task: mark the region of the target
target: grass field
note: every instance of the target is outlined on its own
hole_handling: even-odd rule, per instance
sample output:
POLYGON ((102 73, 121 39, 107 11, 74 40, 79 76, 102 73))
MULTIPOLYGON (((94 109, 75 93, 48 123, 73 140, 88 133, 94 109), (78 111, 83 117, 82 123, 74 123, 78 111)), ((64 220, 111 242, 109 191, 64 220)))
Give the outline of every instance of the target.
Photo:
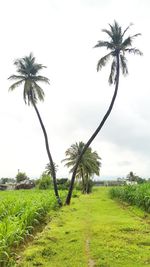
POLYGON ((14 263, 13 259, 15 255, 14 251, 18 248, 20 244, 26 241, 32 234, 35 226, 39 226, 43 222, 47 214, 50 210, 54 210, 57 206, 54 196, 52 191, 28 190, 21 190, 17 191, 10 191, 0 192, 0 204, 1 202, 0 209, 0 266, 10 266, 14 263))
POLYGON ((15 266, 26 267, 38 266, 51 267, 123 267, 139 267, 150 266, 150 218, 148 214, 143 211, 136 208, 120 204, 110 198, 108 192, 109 189, 101 187, 94 190, 93 194, 89 195, 83 195, 73 200, 70 207, 64 207, 56 213, 52 220, 41 233, 37 235, 32 243, 20 254, 20 258, 15 266))

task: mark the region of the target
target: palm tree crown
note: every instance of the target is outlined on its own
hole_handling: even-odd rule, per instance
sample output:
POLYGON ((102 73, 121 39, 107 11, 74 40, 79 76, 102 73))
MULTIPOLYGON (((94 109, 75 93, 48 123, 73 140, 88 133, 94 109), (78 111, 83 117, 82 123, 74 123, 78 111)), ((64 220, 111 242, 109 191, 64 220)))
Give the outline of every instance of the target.
POLYGON ((24 87, 23 96, 25 103, 28 103, 28 105, 33 104, 33 101, 36 105, 37 101, 38 100, 43 101, 44 99, 44 92, 42 88, 36 83, 39 82, 43 82, 49 84, 49 79, 46 77, 38 75, 39 71, 46 67, 42 65, 35 62, 35 58, 31 52, 30 55, 22 58, 20 59, 15 60, 14 64, 16 67, 19 75, 12 75, 7 79, 13 80, 17 81, 16 82, 10 86, 9 90, 13 91, 15 88, 23 84, 24 82, 24 87))
POLYGON ((53 176, 53 168, 54 166, 55 173, 57 173, 58 167, 58 165, 57 164, 53 162, 53 167, 52 167, 50 163, 47 164, 45 168, 45 173, 50 176, 53 176))
MULTIPOLYGON (((94 174, 99 175, 101 163, 100 162, 100 158, 95 150, 94 153, 90 147, 86 150, 86 151, 82 158, 80 162, 77 170, 76 177, 78 179, 84 179, 84 176, 88 176, 90 177, 94 175, 94 174)), ((77 141, 75 144, 71 145, 71 147, 65 152, 66 158, 61 162, 66 162, 65 166, 69 168, 70 168, 70 172, 71 174, 74 170, 74 167, 83 149, 85 144, 82 142, 77 143, 77 141)))
POLYGON ((119 64, 121 68, 122 72, 123 76, 124 75, 128 74, 127 60, 125 56, 126 53, 130 53, 140 55, 142 55, 142 52, 138 49, 134 47, 132 47, 133 39, 142 34, 138 33, 136 34, 128 37, 124 39, 124 37, 126 33, 132 24, 131 24, 123 31, 121 27, 115 20, 113 25, 109 24, 110 29, 109 30, 105 29, 101 30, 108 35, 109 39, 108 41, 98 41, 98 43, 93 47, 95 48, 100 47, 104 47, 108 50, 110 50, 110 52, 103 57, 98 61, 97 67, 97 71, 101 70, 101 68, 105 66, 111 57, 112 59, 111 70, 109 78, 109 84, 116 84, 117 80, 117 56, 119 56, 119 64))

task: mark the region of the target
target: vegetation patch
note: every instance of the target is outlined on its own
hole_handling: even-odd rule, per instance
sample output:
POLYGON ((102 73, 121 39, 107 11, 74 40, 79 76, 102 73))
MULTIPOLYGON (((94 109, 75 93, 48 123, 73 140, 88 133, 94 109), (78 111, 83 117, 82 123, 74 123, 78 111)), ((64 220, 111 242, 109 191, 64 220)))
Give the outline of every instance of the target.
POLYGON ((73 204, 70 206, 66 206, 57 211, 57 216, 54 216, 51 222, 46 227, 43 232, 39 233, 31 245, 29 245, 21 255, 20 261, 17 266, 22 267, 30 267, 34 266, 35 262, 41 262, 43 266, 52 267, 68 267, 72 266, 77 267, 99 267, 103 266, 114 267, 140 267, 149 266, 149 251, 150 247, 149 244, 150 240, 148 234, 150 230, 150 226, 145 219, 141 219, 145 212, 139 211, 140 217, 134 208, 132 206, 132 210, 128 207, 124 208, 113 200, 109 198, 109 189, 103 187, 94 189, 93 194, 87 195, 81 195, 80 198, 73 199, 73 204), (26 260, 32 255, 36 255, 34 259, 30 261, 26 260), (57 225, 60 221, 64 222, 61 228, 57 225), (45 242, 38 244, 36 240, 45 242))
MULTIPOLYGON (((0 207, 0 266, 7 266, 16 260, 12 260, 17 257, 16 252, 21 244, 25 244, 27 240, 33 238, 34 229, 41 229, 41 223, 43 224, 45 220, 48 213, 49 212, 58 208, 58 205, 56 201, 52 191, 48 190, 44 191, 38 190, 32 190, 28 191, 24 190, 20 190, 18 191, 9 191, 1 192, 0 197, 1 206, 0 207)), ((33 255, 28 257, 28 259, 32 260, 34 256, 33 255)))
MULTIPOLYGON (((110 196, 121 201, 129 203, 129 204, 137 206, 141 208, 147 212, 150 213, 150 183, 143 183, 145 184, 137 185, 130 185, 126 186, 118 187, 111 188, 110 192, 110 196)), ((144 217, 148 216, 144 214, 144 217)))

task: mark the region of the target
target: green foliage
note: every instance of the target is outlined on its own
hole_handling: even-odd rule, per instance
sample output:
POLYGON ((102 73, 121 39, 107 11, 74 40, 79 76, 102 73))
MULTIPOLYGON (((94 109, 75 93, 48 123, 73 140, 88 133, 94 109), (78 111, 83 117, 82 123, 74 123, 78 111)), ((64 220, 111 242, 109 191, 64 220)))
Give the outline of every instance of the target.
POLYGON ((19 191, 9 191, 1 192, 0 197, 0 204, 1 202, 0 211, 0 266, 9 266, 8 263, 11 259, 11 256, 13 256, 13 252, 12 248, 20 246, 18 245, 25 241, 27 237, 31 237, 34 227, 40 224, 44 219, 48 211, 55 209, 57 207, 57 203, 53 194, 48 191, 35 190, 29 191, 21 190, 19 191))
MULTIPOLYGON (((78 181, 82 181, 82 191, 83 193, 87 193, 91 192, 92 187, 91 178, 95 175, 93 174, 99 175, 100 171, 101 163, 100 161, 101 159, 96 151, 92 151, 92 150, 89 146, 81 159, 77 169, 76 178, 78 181)), ((83 142, 79 142, 72 145, 71 146, 65 153, 66 154, 66 158, 63 160, 61 161, 66 162, 65 166, 69 168, 70 168, 70 172, 71 174, 74 170, 74 168, 79 157, 84 147, 85 146, 83 142)))
POLYGON ((16 81, 15 83, 10 86, 9 90, 12 91, 16 88, 23 84, 24 84, 24 90, 23 95, 25 103, 32 104, 36 104, 38 100, 43 101, 44 99, 44 92, 42 88, 38 85, 38 82, 41 82, 49 84, 49 79, 43 76, 39 75, 38 75, 40 71, 41 70, 46 67, 41 64, 36 63, 35 58, 31 52, 30 55, 22 58, 17 59, 14 63, 15 66, 17 70, 18 75, 11 75, 8 80, 12 80, 16 81))
POLYGON ((1 178, 0 180, 0 184, 13 183, 15 183, 15 179, 11 178, 1 178))
MULTIPOLYGON (((50 163, 48 163, 45 168, 45 173, 48 175, 53 176, 53 171, 52 167, 50 163)), ((57 173, 58 167, 58 165, 53 162, 54 168, 55 173, 57 173)))
POLYGON ((66 178, 59 178, 61 179, 57 179, 57 184, 58 190, 68 190, 70 183, 70 181, 66 178))
POLYGON ((82 182, 82 193, 84 194, 88 194, 92 192, 93 184, 93 180, 91 179, 87 179, 86 183, 84 185, 82 182))
POLYGON ((92 189, 94 184, 92 179, 88 179, 84 185, 83 182, 84 181, 75 182, 74 184, 74 188, 78 191, 80 191, 84 194, 88 194, 92 192, 92 189))
POLYGON ((65 184, 69 181, 68 180, 67 178, 60 178, 58 179, 57 180, 57 184, 65 184))
POLYGON ((52 188, 52 178, 48 175, 45 173, 44 172, 39 180, 38 184, 38 188, 44 190, 52 188))
POLYGON ((131 36, 128 36, 125 40, 124 37, 131 25, 129 25, 124 31, 122 28, 115 20, 113 24, 109 24, 109 29, 104 29, 102 30, 106 35, 107 33, 108 41, 105 41, 101 40, 96 43, 95 48, 99 48, 103 47, 107 49, 109 52, 98 61, 97 67, 97 71, 101 70, 109 61, 111 59, 112 59, 111 70, 110 75, 108 80, 110 85, 112 84, 116 84, 118 71, 117 70, 118 66, 117 65, 117 57, 119 57, 119 61, 121 70, 123 75, 127 75, 128 71, 127 60, 125 56, 127 54, 133 54, 142 55, 142 52, 138 49, 132 47, 132 43, 135 37, 136 37, 142 34, 139 33, 131 36))
POLYGON ((119 187, 111 188, 110 192, 110 196, 113 198, 115 198, 128 203, 132 205, 135 205, 150 213, 150 183, 143 183, 145 184, 135 185, 131 185, 119 187))
POLYGON ((78 181, 74 183, 74 188, 78 191, 82 191, 83 186, 82 188, 82 182, 80 181, 81 182, 78 181))
POLYGON ((16 179, 17 183, 21 182, 28 179, 27 175, 25 174, 27 173, 22 172, 18 172, 17 176, 16 174, 16 179))

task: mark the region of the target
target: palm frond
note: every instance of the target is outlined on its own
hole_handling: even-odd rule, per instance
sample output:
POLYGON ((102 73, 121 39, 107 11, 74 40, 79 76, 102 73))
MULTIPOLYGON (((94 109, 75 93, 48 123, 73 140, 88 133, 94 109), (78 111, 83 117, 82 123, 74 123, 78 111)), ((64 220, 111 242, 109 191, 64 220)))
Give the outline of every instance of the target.
POLYGON ((9 87, 9 91, 12 91, 21 85, 22 85, 22 84, 24 81, 24 79, 21 80, 16 82, 9 87))
POLYGON ((109 24, 109 25, 111 29, 112 35, 112 39, 114 43, 115 44, 120 43, 122 39, 122 32, 121 28, 117 22, 115 20, 113 25, 109 24))
POLYGON ((129 36, 129 37, 125 39, 121 45, 122 48, 128 48, 126 47, 131 46, 134 38, 139 36, 142 34, 139 33, 132 36, 129 36))
POLYGON ((50 84, 50 82, 48 78, 43 76, 38 76, 40 75, 36 76, 32 76, 31 79, 37 82, 43 82, 49 84, 50 84))
POLYGON ((25 63, 27 62, 29 65, 31 62, 32 66, 35 62, 35 58, 33 54, 33 52, 30 52, 29 56, 26 56, 22 58, 25 63))
POLYGON ((106 47, 108 49, 113 49, 114 47, 112 43, 105 41, 98 41, 98 42, 94 47, 94 48, 101 47, 106 47))
POLYGON ((106 29, 102 29, 102 33, 103 32, 109 35, 109 36, 112 40, 113 33, 112 35, 112 32, 106 29))
POLYGON ((15 64, 17 68, 17 72, 23 75, 26 75, 27 71, 26 73, 26 68, 25 64, 24 64, 22 59, 18 59, 14 61, 14 66, 15 64))
POLYGON ((124 30, 122 34, 122 39, 123 37, 128 30, 133 24, 134 23, 130 23, 128 27, 124 30))
POLYGON ((23 90, 23 98, 26 105, 27 103, 27 94, 25 90, 23 90))
POLYGON ((32 65, 32 68, 30 70, 30 74, 33 75, 37 75, 41 69, 42 70, 44 68, 45 68, 47 67, 41 64, 36 64, 32 65))
POLYGON ((97 71, 101 70, 101 68, 105 66, 109 60, 111 55, 112 55, 112 52, 108 54, 103 57, 98 61, 97 66, 97 71))
POLYGON ((126 49, 123 51, 130 53, 130 54, 134 54, 142 56, 143 54, 139 49, 135 48, 131 48, 129 49, 130 48, 126 49))
POLYGON ((141 36, 141 33, 137 33, 137 34, 131 36, 132 39, 136 37, 141 36))
POLYGON ((108 82, 109 82, 110 85, 114 83, 116 74, 116 66, 117 68, 116 58, 114 58, 114 59, 111 66, 111 70, 108 82))
POLYGON ((131 46, 132 44, 132 39, 129 35, 129 37, 125 39, 121 45, 121 48, 124 49, 127 47, 131 46))
POLYGON ((126 56, 120 55, 120 61, 121 65, 120 63, 123 75, 127 75, 128 73, 127 60, 125 57, 126 56))
POLYGON ((21 75, 12 75, 7 79, 10 80, 19 80, 22 79, 20 80, 25 79, 25 76, 21 75))
POLYGON ((58 165, 57 164, 53 162, 53 166, 52 168, 52 166, 51 163, 48 163, 45 168, 45 172, 48 176, 49 175, 53 176, 53 168, 54 167, 55 173, 58 171, 58 165))
POLYGON ((28 79, 26 79, 24 85, 23 97, 26 105, 28 103, 29 106, 32 101, 32 92, 31 94, 32 90, 32 84, 30 80, 28 79))
POLYGON ((35 95, 37 95, 39 100, 42 101, 44 101, 44 97, 45 95, 43 89, 35 82, 33 82, 34 89, 35 95))

